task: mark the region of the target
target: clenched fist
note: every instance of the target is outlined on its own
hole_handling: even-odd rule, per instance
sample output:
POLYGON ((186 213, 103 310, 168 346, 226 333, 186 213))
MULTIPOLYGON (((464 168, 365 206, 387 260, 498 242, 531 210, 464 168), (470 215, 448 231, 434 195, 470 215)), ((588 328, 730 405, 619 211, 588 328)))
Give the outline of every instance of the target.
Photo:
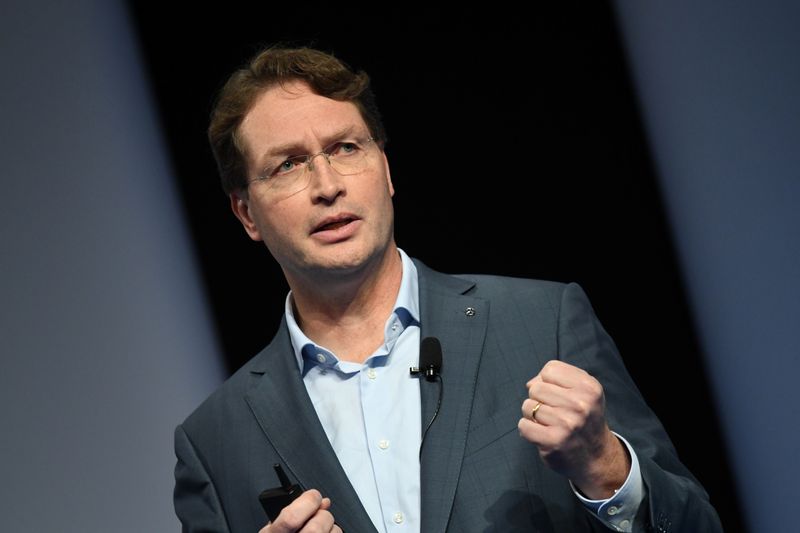
POLYGON ((570 479, 579 490, 590 499, 607 499, 624 483, 630 468, 630 459, 624 445, 609 429, 605 419, 603 388, 597 380, 582 369, 558 360, 551 360, 545 365, 540 373, 527 383, 528 397, 521 405, 522 417, 518 425, 521 436, 537 446, 542 459, 547 466, 570 479))

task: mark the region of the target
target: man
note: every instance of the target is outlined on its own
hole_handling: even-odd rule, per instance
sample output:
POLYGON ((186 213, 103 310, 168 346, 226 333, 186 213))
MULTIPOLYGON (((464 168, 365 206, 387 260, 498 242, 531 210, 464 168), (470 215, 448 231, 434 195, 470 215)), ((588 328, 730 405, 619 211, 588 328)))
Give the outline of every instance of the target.
POLYGON ((316 50, 270 48, 257 55, 245 69, 235 72, 219 95, 208 134, 233 211, 252 240, 263 241, 281 267, 290 288, 281 327, 272 343, 237 372, 176 430, 176 510, 187 531, 344 531, 351 533, 374 531, 470 532, 475 531, 721 531, 718 519, 703 490, 680 462, 664 430, 641 397, 581 289, 574 285, 486 276, 452 276, 436 273, 398 249, 393 237, 393 185, 384 146, 385 134, 365 73, 354 73, 336 58, 316 50), (269 524, 258 499, 260 492, 279 484, 272 465, 279 464, 304 491, 269 524), (438 339, 444 362, 430 365, 426 379, 408 369, 420 366, 420 342, 429 336, 438 339))

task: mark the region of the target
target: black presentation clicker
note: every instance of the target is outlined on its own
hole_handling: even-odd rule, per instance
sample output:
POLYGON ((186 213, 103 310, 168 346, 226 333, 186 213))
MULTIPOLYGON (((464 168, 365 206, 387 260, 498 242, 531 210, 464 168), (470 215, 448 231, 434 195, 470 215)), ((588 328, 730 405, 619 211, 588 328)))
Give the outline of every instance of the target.
POLYGON ((267 489, 260 493, 259 500, 271 522, 274 522, 282 509, 287 506, 303 492, 302 487, 298 484, 292 484, 287 477, 280 464, 276 463, 274 469, 282 486, 274 488, 267 489))

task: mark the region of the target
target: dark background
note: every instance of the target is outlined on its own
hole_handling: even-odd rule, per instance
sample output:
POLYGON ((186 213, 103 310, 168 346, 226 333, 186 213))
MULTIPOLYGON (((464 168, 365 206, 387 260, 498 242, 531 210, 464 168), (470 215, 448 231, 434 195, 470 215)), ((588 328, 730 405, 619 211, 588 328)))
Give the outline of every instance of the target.
POLYGON ((164 8, 164 3, 130 2, 161 115, 229 370, 235 370, 268 342, 278 326, 287 289, 281 274, 264 247, 249 240, 231 213, 220 186, 205 134, 213 97, 228 75, 261 47, 278 42, 319 47, 370 73, 389 137, 387 148, 395 190, 397 245, 439 271, 485 273, 579 282, 587 292, 603 324, 615 340, 635 381, 670 433, 681 458, 705 486, 728 532, 743 531, 738 503, 680 273, 614 15, 608 2, 537 5, 525 16, 503 3, 492 3, 493 9, 416 7, 375 8, 348 4, 293 8, 230 1, 219 7, 164 8))

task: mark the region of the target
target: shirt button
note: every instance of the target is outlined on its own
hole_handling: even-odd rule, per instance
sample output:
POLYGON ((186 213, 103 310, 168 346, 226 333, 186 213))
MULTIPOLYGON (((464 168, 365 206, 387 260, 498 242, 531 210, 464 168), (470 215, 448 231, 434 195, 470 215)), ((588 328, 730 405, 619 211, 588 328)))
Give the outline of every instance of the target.
POLYGON ((617 514, 619 511, 618 507, 614 506, 612 506, 607 509, 607 514, 612 516, 617 514))
POLYGON ((404 517, 403 513, 399 512, 396 512, 393 517, 393 519, 396 524, 400 524, 404 521, 404 517))
POLYGON ((317 359, 320 363, 324 363, 326 360, 326 358, 324 354, 320 353, 317 355, 317 359))
POLYGON ((399 326, 397 326, 399 325, 395 322, 392 326, 391 328, 393 332, 397 330, 399 326))
POLYGON ((367 375, 369 379, 375 379, 377 374, 375 370, 373 368, 369 368, 367 371, 367 375))
POLYGON ((379 448, 383 450, 387 449, 389 446, 389 441, 384 439, 382 441, 381 439, 378 443, 379 448))
POLYGON ((628 520, 622 520, 619 525, 619 528, 623 531, 627 530, 630 526, 630 521, 628 520))

